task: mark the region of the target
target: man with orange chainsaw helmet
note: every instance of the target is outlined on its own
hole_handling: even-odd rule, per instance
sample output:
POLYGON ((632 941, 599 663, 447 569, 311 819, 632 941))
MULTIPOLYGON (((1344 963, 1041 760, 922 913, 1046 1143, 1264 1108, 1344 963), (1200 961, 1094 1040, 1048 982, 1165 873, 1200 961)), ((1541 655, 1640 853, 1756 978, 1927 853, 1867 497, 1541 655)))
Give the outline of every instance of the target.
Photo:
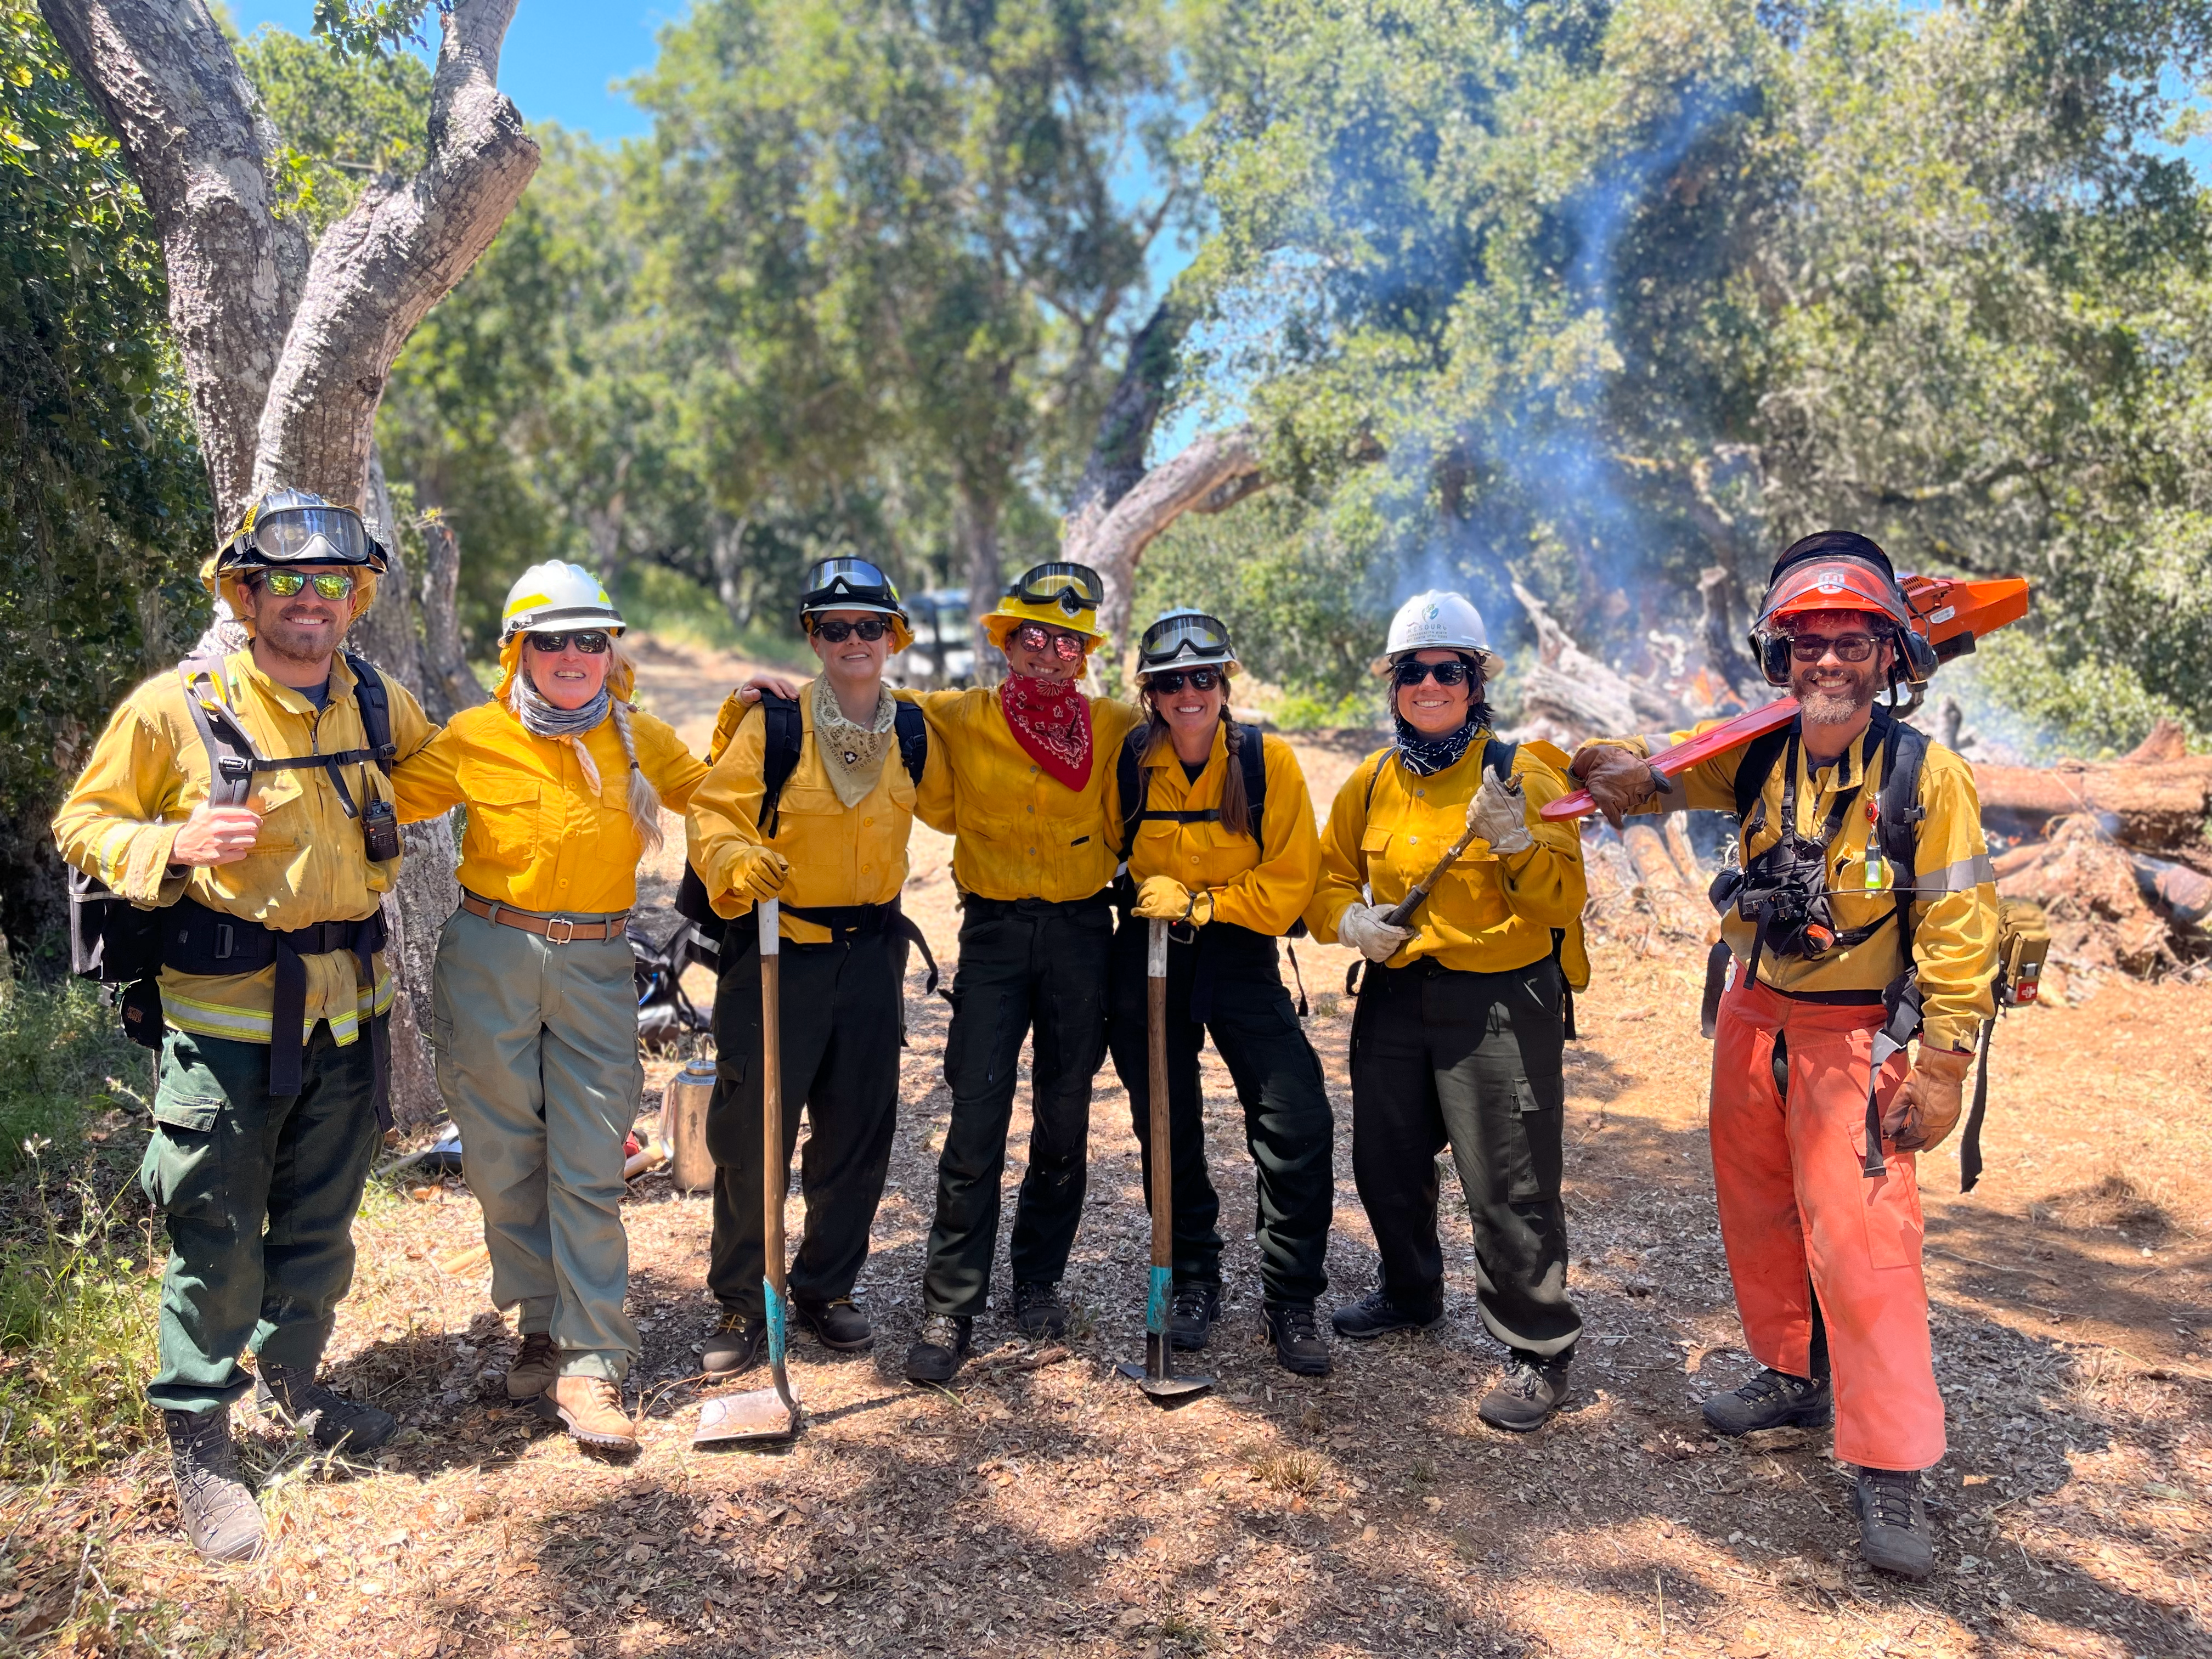
POLYGON ((1977 1036, 1992 1014, 1998 906, 1970 766, 1876 704, 1878 691, 1923 682, 1936 665, 1885 552, 1866 536, 1832 530, 1796 541, 1777 561, 1751 639, 1766 678, 1796 697, 1800 713, 1788 726, 1666 780, 1649 763, 1652 753, 1697 734, 1604 738, 1583 746, 1571 767, 1612 822, 1632 812, 1712 808, 1739 815, 1741 862, 1714 885, 1731 961, 1717 1012, 1710 1127, 1722 1232, 1748 1348, 1765 1369, 1739 1390, 1705 1401, 1705 1420, 1718 1433, 1835 1423, 1834 1455, 1854 1466, 1862 1549, 1869 1564, 1918 1579, 1932 1571, 1933 1554, 1919 1478, 1945 1451, 1943 1407, 1932 1370, 1915 1154, 1939 1145, 1956 1124, 1977 1036))

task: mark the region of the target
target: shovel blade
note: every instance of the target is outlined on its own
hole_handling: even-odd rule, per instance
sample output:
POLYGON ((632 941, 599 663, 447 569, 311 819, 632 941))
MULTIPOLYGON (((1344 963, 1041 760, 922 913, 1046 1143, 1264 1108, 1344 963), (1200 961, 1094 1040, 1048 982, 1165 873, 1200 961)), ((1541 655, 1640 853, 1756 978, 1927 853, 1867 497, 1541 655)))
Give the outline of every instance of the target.
POLYGON ((1209 1391, 1215 1386, 1213 1378, 1203 1376, 1153 1376, 1145 1365, 1126 1361, 1115 1368, 1121 1375, 1137 1382, 1141 1389, 1158 1402, 1170 1404, 1209 1391))
POLYGON ((702 1407, 699 1423, 692 1437, 691 1444, 787 1439, 795 1435, 799 1419, 775 1388, 772 1387, 710 1400, 702 1407))

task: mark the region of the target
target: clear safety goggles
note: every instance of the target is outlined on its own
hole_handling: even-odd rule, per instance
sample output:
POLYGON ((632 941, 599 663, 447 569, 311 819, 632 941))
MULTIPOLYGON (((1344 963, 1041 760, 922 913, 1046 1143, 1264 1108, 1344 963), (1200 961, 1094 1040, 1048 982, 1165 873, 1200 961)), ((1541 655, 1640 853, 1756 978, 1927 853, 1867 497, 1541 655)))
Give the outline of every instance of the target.
POLYGON ((383 557, 383 550, 368 532, 362 516, 349 508, 324 506, 275 508, 259 516, 237 538, 240 547, 249 547, 264 561, 286 563, 307 562, 366 565, 383 557))
POLYGON ((805 588, 809 604, 825 605, 841 596, 877 603, 898 601, 895 584, 879 567, 868 560, 852 556, 839 556, 821 560, 810 569, 805 588))
POLYGON ((1150 626, 1139 640, 1139 659, 1144 664, 1165 665, 1186 656, 1216 659, 1233 654, 1227 626, 1216 617, 1194 611, 1164 617, 1150 626))
POLYGON ((1025 574, 1011 591, 1011 598, 1032 605, 1058 605, 1071 617, 1086 609, 1096 609, 1103 602, 1103 580, 1093 568, 1071 562, 1051 562, 1035 568, 1025 574))

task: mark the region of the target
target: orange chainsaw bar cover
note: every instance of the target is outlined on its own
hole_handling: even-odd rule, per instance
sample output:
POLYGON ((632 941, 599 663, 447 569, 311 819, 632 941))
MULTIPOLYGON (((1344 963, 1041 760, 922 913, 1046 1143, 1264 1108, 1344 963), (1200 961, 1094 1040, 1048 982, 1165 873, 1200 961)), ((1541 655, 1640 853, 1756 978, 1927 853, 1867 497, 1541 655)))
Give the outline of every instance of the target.
MULTIPOLYGON (((1909 575, 1900 579, 1917 629, 1938 647, 1964 635, 1970 641, 2025 617, 2029 605, 2029 585, 2024 578, 1962 579, 1909 575)), ((1664 776, 1679 776, 1700 763, 1787 725, 1798 713, 1796 700, 1785 697, 1729 720, 1706 732, 1671 747, 1653 758, 1653 768, 1664 776)), ((1588 791, 1575 791, 1543 805, 1539 816, 1547 822, 1577 818, 1596 809, 1588 791)))

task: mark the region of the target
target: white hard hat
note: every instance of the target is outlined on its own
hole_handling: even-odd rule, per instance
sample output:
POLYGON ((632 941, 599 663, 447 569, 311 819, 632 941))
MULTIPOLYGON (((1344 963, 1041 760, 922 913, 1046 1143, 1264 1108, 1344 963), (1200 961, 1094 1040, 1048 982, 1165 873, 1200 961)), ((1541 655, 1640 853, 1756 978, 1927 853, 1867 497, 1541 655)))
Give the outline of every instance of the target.
POLYGON ((1433 589, 1414 596, 1399 608, 1389 626, 1385 656, 1377 671, 1384 672, 1401 656, 1428 649, 1452 649, 1475 657, 1485 679, 1494 678, 1503 666, 1503 659, 1488 647, 1486 624, 1477 607, 1462 594, 1433 589))
POLYGON ((501 641, 520 632, 562 632, 593 627, 620 634, 625 627, 604 586, 590 573, 574 563, 550 561, 528 568, 511 588, 502 612, 501 641))

